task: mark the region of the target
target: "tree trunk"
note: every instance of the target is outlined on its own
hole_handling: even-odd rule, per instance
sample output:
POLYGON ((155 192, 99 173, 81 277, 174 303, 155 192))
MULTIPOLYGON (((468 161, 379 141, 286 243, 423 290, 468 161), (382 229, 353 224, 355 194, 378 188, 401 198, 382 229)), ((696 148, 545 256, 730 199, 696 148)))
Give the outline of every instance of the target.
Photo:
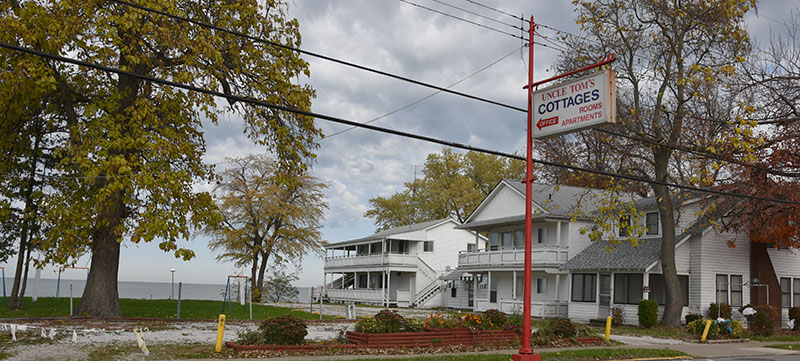
MULTIPOLYGON (((681 323, 681 317, 683 305, 683 298, 681 286, 677 273, 675 258, 675 220, 674 205, 668 187, 664 185, 653 184, 653 189, 656 197, 662 230, 661 261, 662 271, 664 278, 666 295, 665 306, 661 324, 670 327, 679 327, 681 323)), ((662 182, 666 182, 668 169, 669 150, 662 148, 656 148, 654 152, 656 180, 662 182)))
POLYGON ((106 317, 121 317, 122 313, 118 302, 118 272, 120 253, 120 237, 116 235, 118 227, 122 222, 124 206, 122 202, 122 190, 115 192, 108 200, 105 207, 99 217, 97 229, 93 232, 91 246, 92 256, 89 275, 82 298, 75 312, 76 315, 82 315, 106 317))
POLYGON ((260 302, 262 298, 261 294, 262 290, 261 287, 257 287, 257 282, 256 278, 258 266, 258 253, 254 253, 252 261, 253 261, 251 268, 251 279, 250 277, 251 285, 251 296, 252 294, 251 302, 260 302))
POLYGON ((30 262, 31 252, 31 247, 28 247, 22 279, 22 283, 21 288, 19 293, 20 297, 19 302, 19 308, 23 307, 22 306, 22 301, 24 297, 26 290, 30 262))
POLYGON ((261 264, 258 272, 257 279, 257 283, 262 296, 261 301, 265 300, 265 295, 263 294, 264 278, 265 273, 268 261, 270 255, 269 251, 262 254, 261 260, 261 264))
MULTIPOLYGON (((24 198, 25 204, 22 217, 22 231, 20 237, 19 251, 17 261, 11 295, 7 307, 10 310, 16 310, 21 308, 22 300, 24 296, 24 290, 20 294, 20 285, 26 258, 26 251, 29 246, 28 244, 31 237, 31 220, 27 213, 33 212, 35 220, 36 211, 36 207, 32 198, 35 179, 35 175, 38 158, 35 153, 39 150, 40 135, 36 131, 30 169, 28 175, 24 198)), ((29 250, 27 253, 29 258, 29 250)))

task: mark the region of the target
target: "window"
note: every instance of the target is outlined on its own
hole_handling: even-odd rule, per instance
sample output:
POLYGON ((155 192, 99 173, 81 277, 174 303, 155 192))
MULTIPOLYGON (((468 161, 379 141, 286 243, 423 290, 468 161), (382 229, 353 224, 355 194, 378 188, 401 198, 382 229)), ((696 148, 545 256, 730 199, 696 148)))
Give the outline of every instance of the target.
POLYGON ((614 303, 621 304, 637 304, 642 299, 643 291, 643 274, 615 274, 614 283, 614 303))
POLYGON ((499 246, 499 238, 500 236, 498 232, 490 232, 489 235, 489 241, 488 245, 490 251, 498 250, 499 246))
POLYGON ((424 252, 433 252, 434 250, 434 246, 433 241, 425 241, 424 244, 424 252))
POLYGON ((780 278, 781 298, 782 303, 782 307, 785 308, 791 307, 791 301, 790 297, 791 287, 791 278, 780 278))
POLYGON ((796 307, 800 306, 800 278, 795 278, 793 281, 793 302, 794 307, 796 307))
POLYGON ((620 218, 619 223, 619 235, 620 237, 624 237, 628 236, 629 232, 630 222, 630 216, 624 216, 620 218))
POLYGON ((514 231, 514 248, 519 249, 524 249, 525 246, 524 231, 520 230, 516 230, 518 231, 514 231))
POLYGON ((523 297, 524 285, 523 280, 524 282, 524 275, 522 274, 518 274, 516 278, 515 293, 515 299, 522 299, 523 297))
POLYGON ((502 235, 502 248, 505 249, 509 249, 513 248, 512 232, 503 232, 502 235))
POLYGON ((477 250, 477 245, 474 243, 468 243, 467 246, 467 252, 476 252, 477 250))
MULTIPOLYGON (((649 277, 649 287, 651 288, 649 299, 656 301, 661 305, 665 305, 666 295, 666 288, 663 274, 651 274, 649 277)), ((688 276, 684 275, 678 275, 678 277, 681 287, 683 299, 683 305, 688 307, 689 301, 689 287, 688 276)))
POLYGON ((596 302, 596 274, 573 274, 572 291, 572 302, 596 302))
POLYGON ((457 288, 453 287, 452 289, 451 287, 451 298, 456 298, 457 296, 457 288))
POLYGON ((538 238, 537 243, 542 244, 546 244, 547 242, 547 229, 545 228, 538 228, 538 238))
POLYGON ((646 214, 646 235, 657 235, 659 232, 659 216, 658 212, 651 212, 646 214))
POLYGON ((545 294, 546 292, 546 279, 542 278, 537 278, 536 281, 536 293, 539 294, 545 294))
POLYGON ((739 307, 743 305, 742 300, 743 302, 742 289, 742 275, 730 275, 730 305, 735 307, 739 307))
POLYGON ((728 303, 728 284, 727 275, 716 275, 716 303, 728 303))

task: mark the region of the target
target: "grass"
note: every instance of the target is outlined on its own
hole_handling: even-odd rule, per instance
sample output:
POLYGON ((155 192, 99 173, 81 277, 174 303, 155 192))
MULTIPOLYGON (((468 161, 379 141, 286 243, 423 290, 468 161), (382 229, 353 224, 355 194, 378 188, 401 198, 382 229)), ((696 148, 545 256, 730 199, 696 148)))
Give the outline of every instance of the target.
MULTIPOLYGON (((181 359, 197 359, 212 358, 214 354, 214 345, 195 343, 190 344, 173 344, 147 345, 150 352, 150 359, 166 360, 181 359)), ((90 351, 88 360, 96 361, 118 359, 131 354, 142 354, 142 350, 138 347, 134 345, 127 345, 123 346, 115 345, 107 346, 95 347, 90 351)))
POLYGON ((800 333, 777 333, 770 336, 757 336, 750 333, 745 333, 744 337, 754 341, 769 342, 800 342, 800 333))
POLYGON ((791 344, 776 344, 763 346, 765 347, 778 349, 793 350, 800 350, 800 343, 795 343, 791 344))
MULTIPOLYGON (((633 349, 614 348, 610 349, 596 349, 568 350, 556 352, 542 352, 542 361, 565 361, 614 360, 622 358, 676 357, 689 356, 683 352, 665 349, 633 349)), ((422 356, 409 358, 397 358, 397 360, 410 361, 470 361, 476 359, 476 354, 469 355, 422 356)), ((511 358, 509 354, 482 354, 478 357, 483 361, 507 361, 511 358)), ((367 361, 390 360, 384 358, 382 359, 359 359, 359 361, 367 361)))
MULTIPOLYGON (((37 302, 32 302, 30 298, 24 298, 22 310, 9 311, 6 306, 8 302, 0 301, 0 318, 51 317, 69 317, 69 298, 44 298, 40 297, 37 302)), ((120 305, 124 317, 143 318, 175 318, 177 313, 177 300, 119 299, 120 305)), ((181 300, 181 319, 216 319, 223 309, 222 301, 194 300, 181 300)), ((312 314, 301 310, 279 307, 253 304, 253 319, 262 319, 287 315, 308 320, 319 319, 318 314, 312 314)), ((231 313, 226 303, 224 309, 227 319, 242 320, 249 319, 249 305, 243 306, 236 303, 231 306, 231 313)), ((74 299, 74 308, 78 306, 80 299, 74 299)), ((324 316, 323 319, 333 319, 337 317, 324 316)))
MULTIPOLYGON (((611 334, 614 335, 649 336, 655 338, 672 339, 680 339, 684 340, 689 339, 696 339, 697 337, 687 332, 683 327, 679 328, 666 327, 657 325, 651 328, 645 328, 634 326, 613 326, 611 329, 611 334)), ((596 331, 599 334, 605 334, 605 328, 592 326, 592 329, 596 331)))

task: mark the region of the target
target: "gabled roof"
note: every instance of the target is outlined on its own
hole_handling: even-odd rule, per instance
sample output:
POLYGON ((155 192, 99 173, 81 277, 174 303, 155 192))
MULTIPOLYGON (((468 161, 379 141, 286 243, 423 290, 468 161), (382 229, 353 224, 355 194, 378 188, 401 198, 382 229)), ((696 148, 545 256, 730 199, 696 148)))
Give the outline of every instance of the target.
POLYGON ((327 244, 326 248, 336 247, 357 244, 372 240, 380 240, 384 238, 392 238, 392 236, 424 230, 430 229, 447 222, 452 222, 458 225, 458 222, 449 217, 447 218, 439 219, 410 225, 400 226, 377 232, 369 236, 350 240, 327 244))
MULTIPOLYGON (((610 252, 606 251, 607 244, 603 240, 594 242, 566 263, 560 268, 573 271, 590 270, 626 270, 645 271, 661 258, 662 237, 646 236, 641 238, 639 246, 635 247, 625 240, 610 252)), ((714 218, 713 214, 698 219, 688 228, 676 237, 676 247, 691 236, 700 234, 709 226, 709 219, 714 218)))

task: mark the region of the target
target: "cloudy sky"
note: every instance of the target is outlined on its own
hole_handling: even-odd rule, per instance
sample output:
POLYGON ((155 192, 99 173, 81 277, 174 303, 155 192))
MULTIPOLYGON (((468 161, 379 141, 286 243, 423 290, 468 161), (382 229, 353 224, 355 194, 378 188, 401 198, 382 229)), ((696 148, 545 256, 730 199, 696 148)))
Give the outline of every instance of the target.
MULTIPOLYGON (((519 107, 525 108, 526 92, 522 89, 527 77, 527 52, 520 39, 414 6, 411 2, 520 36, 520 31, 508 25, 520 26, 519 20, 461 0, 291 0, 289 14, 299 19, 304 49, 443 87, 462 81, 451 89, 519 107), (503 24, 445 6, 442 1, 508 24, 503 24)), ((312 76, 305 80, 316 89, 317 95, 312 108, 314 112, 362 122, 405 108, 372 124, 507 152, 524 151, 525 113, 444 93, 429 97, 434 90, 306 56, 312 76)), ((323 223, 323 239, 334 242, 365 236, 375 231, 373 221, 363 216, 372 197, 390 195, 414 178, 415 166, 421 167, 429 153, 441 151, 441 146, 361 129, 353 129, 321 140, 313 175, 330 184, 325 196, 330 207, 323 223)), ((186 263, 160 251, 154 243, 123 248, 119 279, 124 281, 170 282, 170 268, 176 268, 176 282, 224 284, 226 275, 244 273, 230 264, 217 262, 207 248, 207 239, 198 238, 185 241, 198 253, 195 259, 186 263)), ((485 1, 476 1, 512 14, 524 15, 526 19, 533 13, 542 35, 555 39, 558 35, 552 28, 578 34, 571 1, 513 0, 485 1)), ((264 152, 242 136, 242 123, 236 117, 221 117, 219 125, 204 128, 208 145, 207 163, 219 163, 227 157, 264 152)), ((780 23, 789 20, 788 10, 798 2, 787 0, 769 0, 759 4, 759 15, 751 14, 747 26, 756 38, 766 39, 771 31, 782 31, 780 23)), ((303 260, 298 286, 316 286, 322 283, 322 259, 311 254, 303 260)), ((554 64, 559 51, 543 46, 535 46, 535 81, 554 75, 547 68, 554 64)), ((327 136, 345 130, 346 126, 317 121, 327 136)), ((73 270, 64 274, 65 278, 85 278, 84 272, 73 270)), ((42 277, 55 278, 52 269, 47 269, 42 277)), ((13 272, 13 265, 6 265, 9 272, 13 272)), ((87 266, 87 259, 78 263, 87 266)))

